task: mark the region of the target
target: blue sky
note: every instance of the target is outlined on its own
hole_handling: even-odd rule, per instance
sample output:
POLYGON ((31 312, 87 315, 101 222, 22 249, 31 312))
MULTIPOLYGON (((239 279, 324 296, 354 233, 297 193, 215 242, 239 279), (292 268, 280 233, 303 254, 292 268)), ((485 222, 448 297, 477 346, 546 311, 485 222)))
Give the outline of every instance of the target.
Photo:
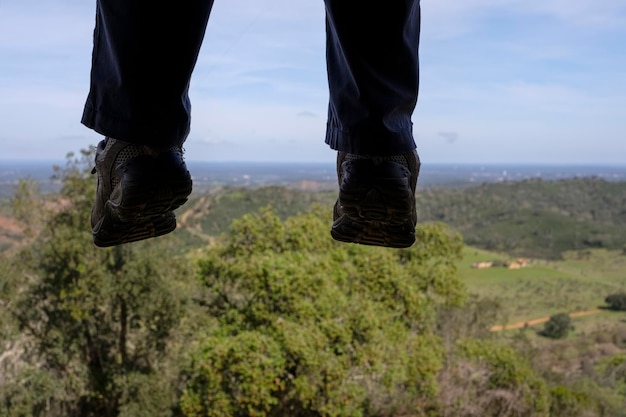
MULTIPOLYGON (((413 117, 415 137, 423 163, 487 163, 626 164, 626 1, 617 0, 422 0, 421 79, 420 99, 413 117)), ((324 11, 323 0, 216 0, 204 43, 191 84, 192 131, 185 145, 188 160, 225 161, 333 161, 334 153, 323 143, 328 95, 324 59, 324 11)), ((63 159, 66 153, 97 143, 102 137, 79 124, 88 84, 95 0, 0 0, 0 159, 63 159)))

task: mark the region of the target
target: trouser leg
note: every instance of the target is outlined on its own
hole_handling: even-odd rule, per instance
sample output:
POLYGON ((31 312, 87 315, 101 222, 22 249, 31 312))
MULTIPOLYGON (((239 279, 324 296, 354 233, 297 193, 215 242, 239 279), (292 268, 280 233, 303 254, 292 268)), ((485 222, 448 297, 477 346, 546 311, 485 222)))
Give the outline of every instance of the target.
POLYGON ((188 92, 190 80, 203 39, 213 0, 200 0, 173 2, 151 2, 144 0, 98 0, 97 4, 89 95, 86 102, 82 119, 83 124, 103 135, 128 142, 163 147, 183 144, 189 132, 191 107, 188 92))
POLYGON ((418 51, 420 26, 420 9, 419 0, 390 0, 386 2, 369 0, 325 0, 326 10, 327 56, 327 66, 330 98, 326 142, 332 149, 362 155, 391 155, 413 151, 416 146, 413 138, 411 117, 417 101, 419 78, 418 51))

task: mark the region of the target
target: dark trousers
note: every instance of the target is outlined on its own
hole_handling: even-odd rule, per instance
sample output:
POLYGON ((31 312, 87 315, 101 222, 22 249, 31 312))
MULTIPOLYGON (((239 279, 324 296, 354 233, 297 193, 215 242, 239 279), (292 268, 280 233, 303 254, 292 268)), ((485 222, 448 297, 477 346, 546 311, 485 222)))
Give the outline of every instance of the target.
MULTIPOLYGON (((163 147, 182 145, 189 133, 191 105, 188 95, 189 85, 214 0, 189 0, 165 3, 136 0, 97 0, 90 89, 82 119, 83 124, 103 135, 134 143, 163 147)), ((327 63, 329 102, 326 142, 332 149, 363 155, 390 155, 412 151, 416 146, 413 138, 411 117, 417 100, 419 79, 418 52, 420 24, 420 0, 326 0, 327 63)))

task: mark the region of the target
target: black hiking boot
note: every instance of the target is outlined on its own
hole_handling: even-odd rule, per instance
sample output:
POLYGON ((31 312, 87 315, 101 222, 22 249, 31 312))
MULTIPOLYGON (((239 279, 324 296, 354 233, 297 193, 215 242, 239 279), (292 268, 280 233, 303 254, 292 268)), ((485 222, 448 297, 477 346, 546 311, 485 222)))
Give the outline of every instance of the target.
POLYGON ((94 173, 98 173, 98 183, 95 203, 91 215, 91 223, 94 242, 97 246, 104 247, 137 241, 167 234, 176 229, 176 219, 173 211, 185 203, 192 189, 192 181, 183 158, 183 151, 179 146, 159 151, 147 146, 138 145, 109 138, 105 138, 98 146, 96 152, 94 173))
POLYGON ((334 207, 334 220, 331 231, 332 238, 344 242, 395 248, 403 248, 411 246, 414 242, 417 217, 415 202, 415 190, 420 167, 420 162, 417 151, 390 157, 365 157, 339 152, 337 158, 337 169, 339 184, 339 197, 334 207))

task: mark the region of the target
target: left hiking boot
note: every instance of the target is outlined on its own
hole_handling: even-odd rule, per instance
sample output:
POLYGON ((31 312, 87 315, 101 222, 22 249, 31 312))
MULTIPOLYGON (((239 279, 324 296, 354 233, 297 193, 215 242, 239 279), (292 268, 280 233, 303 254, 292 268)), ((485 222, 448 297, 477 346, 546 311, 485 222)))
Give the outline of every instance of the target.
POLYGON ((93 173, 98 173, 98 181, 96 199, 91 215, 91 223, 94 242, 97 246, 104 247, 142 240, 163 235, 172 232, 176 227, 176 219, 173 211, 185 203, 192 190, 192 181, 183 158, 183 151, 179 146, 162 150, 109 138, 105 138, 97 147, 93 173))
POLYGON ((334 207, 334 220, 331 231, 332 236, 336 241, 394 248, 407 248, 415 242, 415 230, 417 219, 415 200, 415 192, 420 166, 419 156, 415 150, 409 153, 387 157, 367 157, 339 152, 337 158, 337 169, 339 184, 339 197, 334 207))

